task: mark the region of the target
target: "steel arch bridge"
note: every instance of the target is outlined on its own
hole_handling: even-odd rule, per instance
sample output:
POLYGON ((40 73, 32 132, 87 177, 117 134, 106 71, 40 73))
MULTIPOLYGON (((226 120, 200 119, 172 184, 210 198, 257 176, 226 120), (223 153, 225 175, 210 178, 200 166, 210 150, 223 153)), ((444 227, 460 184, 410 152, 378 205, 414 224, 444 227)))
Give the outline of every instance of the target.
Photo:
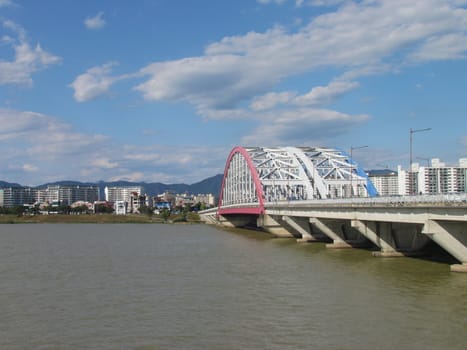
POLYGON ((377 195, 377 191, 364 171, 345 152, 335 149, 323 147, 235 147, 230 153, 226 162, 219 200, 218 214, 263 214, 265 203, 276 202, 343 198, 356 197, 373 197, 377 195))

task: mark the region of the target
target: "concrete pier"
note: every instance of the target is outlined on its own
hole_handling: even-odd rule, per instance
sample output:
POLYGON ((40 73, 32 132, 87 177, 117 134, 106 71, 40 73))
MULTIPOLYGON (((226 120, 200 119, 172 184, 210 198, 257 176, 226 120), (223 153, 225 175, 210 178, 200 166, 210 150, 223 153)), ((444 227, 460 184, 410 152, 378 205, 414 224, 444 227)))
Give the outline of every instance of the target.
POLYGON ((376 257, 416 256, 423 254, 425 246, 430 242, 434 242, 459 262, 451 266, 452 272, 467 272, 467 195, 465 200, 453 203, 417 203, 413 197, 405 204, 400 198, 396 204, 385 202, 380 203, 374 199, 344 200, 327 200, 264 203, 264 214, 256 215, 240 215, 241 205, 236 210, 236 214, 217 216, 217 209, 200 213, 206 223, 216 221, 221 224, 237 226, 253 223, 264 230, 279 237, 290 237, 302 242, 322 241, 324 237, 332 242, 325 246, 332 249, 338 249, 371 246, 376 247, 380 250, 372 253, 376 257))

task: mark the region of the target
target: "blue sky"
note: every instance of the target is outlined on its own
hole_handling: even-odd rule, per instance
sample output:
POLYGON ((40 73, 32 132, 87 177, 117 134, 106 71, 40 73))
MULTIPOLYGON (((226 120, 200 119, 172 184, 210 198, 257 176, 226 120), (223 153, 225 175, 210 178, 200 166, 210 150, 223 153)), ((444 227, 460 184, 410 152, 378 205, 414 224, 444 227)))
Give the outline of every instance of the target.
POLYGON ((59 180, 99 181, 120 180, 173 183, 193 183, 222 172, 229 152, 235 146, 328 146, 348 150, 352 147, 369 146, 355 151, 353 156, 364 168, 407 167, 409 162, 409 130, 428 128, 433 130, 414 134, 413 158, 439 158, 449 164, 457 164, 459 158, 467 157, 467 0, 461 0, 224 0, 94 0, 0 0, 0 180, 32 185, 59 180))

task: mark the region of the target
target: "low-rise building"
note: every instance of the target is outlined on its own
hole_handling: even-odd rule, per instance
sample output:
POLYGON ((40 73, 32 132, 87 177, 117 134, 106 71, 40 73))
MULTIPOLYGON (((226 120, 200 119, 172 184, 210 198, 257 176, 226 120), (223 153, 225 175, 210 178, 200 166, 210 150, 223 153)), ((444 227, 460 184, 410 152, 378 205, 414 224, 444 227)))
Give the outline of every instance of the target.
POLYGON ((119 200, 117 201, 115 201, 114 206, 115 214, 118 215, 126 215, 127 213, 127 202, 119 200))
POLYGON ((209 193, 210 194, 201 194, 195 195, 193 199, 194 199, 195 204, 198 203, 204 204, 207 207, 214 207, 216 204, 215 198, 213 194, 209 193))

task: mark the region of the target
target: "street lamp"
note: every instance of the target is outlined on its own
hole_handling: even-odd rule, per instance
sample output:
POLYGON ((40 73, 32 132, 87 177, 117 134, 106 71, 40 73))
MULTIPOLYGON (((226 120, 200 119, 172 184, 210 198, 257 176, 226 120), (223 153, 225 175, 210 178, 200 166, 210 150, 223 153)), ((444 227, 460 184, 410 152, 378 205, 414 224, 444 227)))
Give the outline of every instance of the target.
POLYGON ((410 194, 413 194, 414 190, 413 185, 412 170, 413 156, 412 158, 413 140, 413 134, 415 133, 429 131, 431 130, 431 128, 419 129, 414 129, 410 128, 409 132, 410 136, 410 157, 409 170, 410 182, 409 180, 410 188, 410 194))
MULTIPOLYGON (((366 148, 368 147, 366 144, 365 146, 361 146, 355 147, 351 146, 350 149, 350 197, 353 197, 353 151, 359 149, 366 148)), ((357 186, 358 188, 358 185, 357 186)))

